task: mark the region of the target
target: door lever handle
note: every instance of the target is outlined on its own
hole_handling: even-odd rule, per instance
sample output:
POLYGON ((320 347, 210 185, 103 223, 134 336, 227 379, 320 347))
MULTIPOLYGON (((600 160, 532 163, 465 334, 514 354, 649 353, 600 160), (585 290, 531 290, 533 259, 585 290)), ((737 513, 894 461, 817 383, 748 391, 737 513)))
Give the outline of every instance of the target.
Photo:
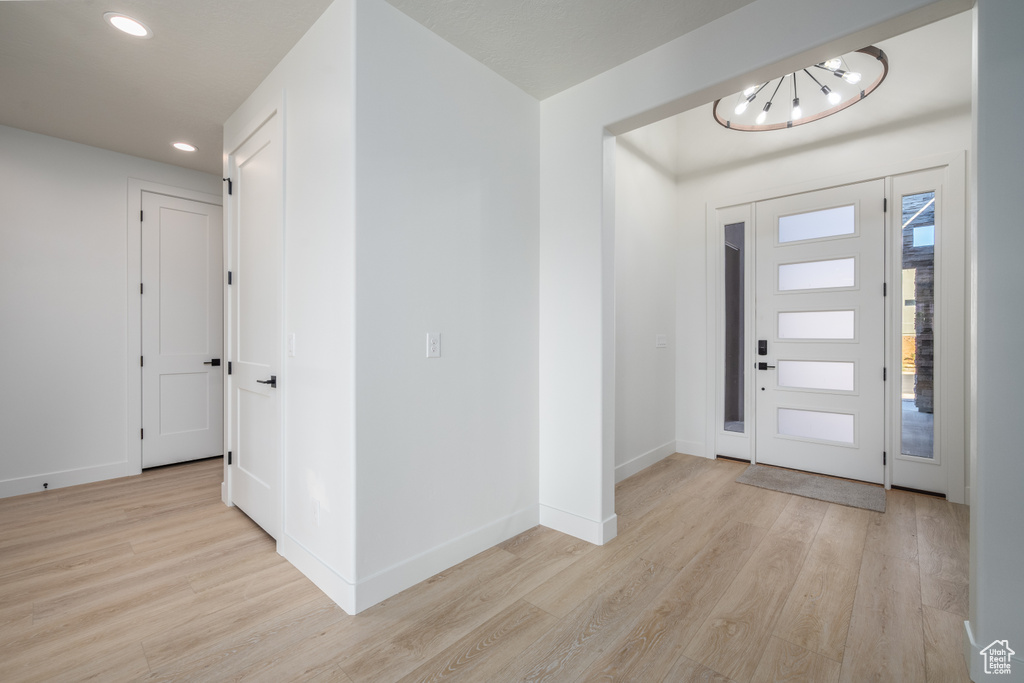
POLYGON ((213 360, 203 362, 204 365, 219 366, 221 365, 221 359, 217 358, 211 359, 213 360))
POLYGON ((775 369, 776 365, 769 365, 768 363, 764 362, 758 362, 757 367, 758 370, 760 370, 775 369))
POLYGON ((276 375, 272 375, 269 380, 256 380, 257 383, 265 384, 269 385, 273 388, 277 387, 276 375))

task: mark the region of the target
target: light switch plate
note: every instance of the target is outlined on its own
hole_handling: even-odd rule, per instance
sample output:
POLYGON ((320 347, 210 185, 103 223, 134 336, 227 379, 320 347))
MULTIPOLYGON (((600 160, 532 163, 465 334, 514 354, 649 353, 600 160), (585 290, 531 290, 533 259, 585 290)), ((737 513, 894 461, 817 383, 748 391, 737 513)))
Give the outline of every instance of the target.
POLYGON ((668 338, 666 334, 657 334, 656 337, 656 348, 666 348, 668 345, 668 338))

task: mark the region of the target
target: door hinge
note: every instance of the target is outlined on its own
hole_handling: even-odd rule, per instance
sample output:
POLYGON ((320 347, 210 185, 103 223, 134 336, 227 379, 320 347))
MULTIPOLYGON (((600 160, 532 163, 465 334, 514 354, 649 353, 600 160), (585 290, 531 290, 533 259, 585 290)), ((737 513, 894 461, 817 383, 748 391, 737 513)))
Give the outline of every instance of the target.
POLYGON ((886 297, 887 295, 887 283, 883 283, 883 296, 886 297))
POLYGON ((223 181, 226 181, 228 184, 228 194, 231 195, 233 194, 233 187, 232 180, 229 178, 223 178, 223 181))
POLYGON ((227 464, 230 465, 232 464, 232 452, 228 450, 227 459, 227 464))
POLYGON ((144 357, 142 356, 140 356, 140 367, 144 367, 144 357))
POLYGON ((144 429, 142 428, 140 428, 140 440, 144 439, 144 429))
POLYGON ((887 198, 883 198, 883 212, 887 212, 887 198))
POLYGON ((144 292, 144 287, 143 283, 140 283, 140 294, 143 294, 144 292))
POLYGON ((883 452, 883 465, 884 467, 887 463, 887 454, 884 450, 883 452))
POLYGON ((140 222, 143 222, 144 220, 144 211, 140 209, 140 222))
POLYGON ((229 360, 228 365, 228 374, 231 375, 232 373, 232 364, 229 360))
POLYGON ((227 275, 227 281, 228 285, 232 285, 232 272, 228 270, 227 275))
POLYGON ((883 381, 887 381, 887 367, 883 367, 883 381))

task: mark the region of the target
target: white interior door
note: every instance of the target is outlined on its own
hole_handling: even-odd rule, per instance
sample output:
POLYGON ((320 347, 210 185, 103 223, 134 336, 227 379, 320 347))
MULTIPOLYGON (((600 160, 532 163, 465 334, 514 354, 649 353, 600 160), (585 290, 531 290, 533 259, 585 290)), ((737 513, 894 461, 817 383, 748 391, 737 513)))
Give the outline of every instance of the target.
POLYGON ((760 202, 756 208, 756 340, 756 460, 760 463, 878 483, 884 481, 884 248, 884 182, 879 180, 760 202))
POLYGON ((231 410, 230 450, 232 454, 229 472, 232 501, 276 539, 280 528, 281 436, 281 396, 278 382, 281 378, 282 318, 283 158, 279 114, 266 122, 231 155, 231 174, 233 185, 228 267, 232 274, 232 283, 229 287, 229 321, 231 374, 229 378, 231 410))
POLYGON ((151 467, 223 454, 223 356, 222 211, 220 206, 149 192, 142 192, 142 306, 142 466, 151 467))

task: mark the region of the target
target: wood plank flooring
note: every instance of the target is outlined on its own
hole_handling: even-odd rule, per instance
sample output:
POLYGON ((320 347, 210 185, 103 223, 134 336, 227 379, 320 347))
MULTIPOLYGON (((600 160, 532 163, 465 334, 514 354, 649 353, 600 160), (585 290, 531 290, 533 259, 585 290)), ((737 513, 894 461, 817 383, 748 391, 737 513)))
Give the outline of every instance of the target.
POLYGON ((675 454, 616 486, 620 536, 600 548, 548 529, 535 527, 356 616, 348 616, 274 551, 274 542, 238 510, 219 501, 222 462, 218 459, 153 470, 134 477, 0 500, 0 677, 5 681, 565 681, 714 681, 740 683, 787 681, 968 682, 959 644, 967 610, 968 508, 920 495, 890 490, 886 514, 849 508, 734 483, 744 465, 675 454))

